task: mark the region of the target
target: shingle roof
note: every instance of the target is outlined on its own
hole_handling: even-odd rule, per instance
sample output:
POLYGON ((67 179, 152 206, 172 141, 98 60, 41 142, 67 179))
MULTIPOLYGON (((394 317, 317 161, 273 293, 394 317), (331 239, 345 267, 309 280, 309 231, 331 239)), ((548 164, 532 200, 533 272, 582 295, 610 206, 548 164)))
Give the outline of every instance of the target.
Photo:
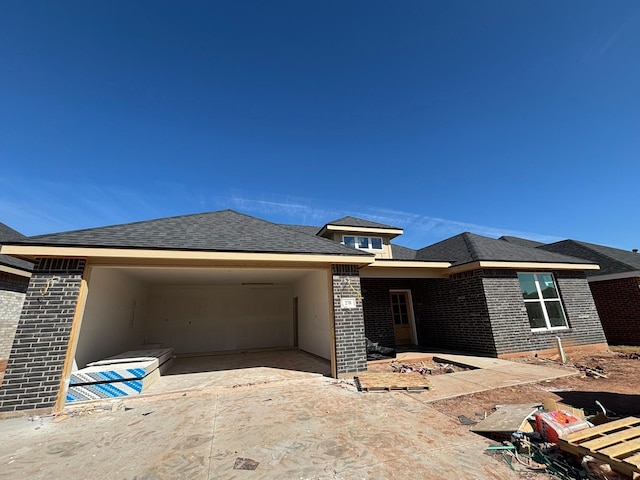
POLYGON ((39 245, 134 248, 173 250, 217 251, 279 253, 290 253, 373 256, 370 254, 353 249, 324 238, 312 236, 263 220, 230 210, 181 216, 96 228, 29 237, 12 243, 39 245))
POLYGON ((25 238, 25 236, 19 232, 15 230, 0 222, 0 243, 11 240, 25 238))
POLYGON ((316 236, 319 231, 320 231, 321 227, 316 226, 294 225, 283 224, 279 224, 280 226, 292 229, 297 231, 301 233, 304 233, 309 235, 316 236))
POLYGON ((417 251, 413 249, 395 244, 391 244, 392 260, 416 260, 417 251))
POLYGON ((391 229, 402 230, 401 228, 374 222, 367 220, 354 217, 350 216, 346 216, 341 218, 327 223, 327 225, 345 226, 354 227, 374 228, 383 229, 391 229))
POLYGON ((504 241, 466 232, 455 236, 419 250, 416 257, 417 260, 441 261, 448 261, 456 265, 460 265, 477 261, 533 262, 538 263, 562 263, 577 264, 594 263, 582 259, 509 243, 504 241))
MULTIPOLYGON (((31 271, 33 266, 30 262, 18 259, 4 254, 0 254, 0 264, 26 271, 31 271)), ((9 241, 22 239, 26 236, 2 223, 0 223, 0 245, 9 241)))
POLYGON ((519 237, 511 236, 502 236, 498 239, 517 245, 524 246, 532 248, 535 248, 542 245, 545 243, 532 240, 519 237))
POLYGON ((640 270, 640 254, 629 251, 601 245, 568 239, 550 244, 543 245, 537 248, 547 251, 560 253, 586 259, 594 262, 600 264, 600 270, 586 273, 588 276, 605 275, 640 270))

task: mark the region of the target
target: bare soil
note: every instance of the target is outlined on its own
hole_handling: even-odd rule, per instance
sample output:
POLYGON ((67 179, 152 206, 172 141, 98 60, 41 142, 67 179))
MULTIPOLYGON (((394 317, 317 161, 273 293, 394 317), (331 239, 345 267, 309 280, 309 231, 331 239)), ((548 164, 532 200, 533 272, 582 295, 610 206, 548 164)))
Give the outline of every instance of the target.
MULTIPOLYGON (((578 408, 584 408, 586 414, 594 414, 602 411, 595 401, 599 401, 608 411, 610 416, 640 416, 640 347, 611 347, 611 351, 594 353, 576 353, 568 355, 566 367, 580 369, 581 375, 562 378, 541 383, 502 388, 436 402, 431 405, 442 413, 455 418, 463 415, 471 419, 481 417, 492 412, 496 405, 541 402, 546 398, 558 400, 578 408)), ((525 357, 513 360, 534 364, 562 366, 558 359, 545 359, 534 357, 525 357)))

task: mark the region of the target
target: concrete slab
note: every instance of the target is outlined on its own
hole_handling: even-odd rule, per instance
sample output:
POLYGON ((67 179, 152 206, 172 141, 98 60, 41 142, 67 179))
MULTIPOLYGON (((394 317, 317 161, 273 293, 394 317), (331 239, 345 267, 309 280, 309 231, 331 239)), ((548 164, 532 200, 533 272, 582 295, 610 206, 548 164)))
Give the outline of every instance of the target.
MULTIPOLYGON (((492 389, 539 382, 567 376, 578 375, 578 370, 562 367, 552 367, 505 360, 503 359, 437 352, 431 354, 426 352, 402 352, 396 360, 400 362, 418 362, 422 360, 432 359, 441 362, 470 367, 470 370, 447 374, 428 376, 433 388, 420 397, 424 401, 435 401, 484 391, 492 389)), ((390 363, 390 359, 383 362, 390 363)), ((379 365, 381 361, 374 362, 379 365)))
POLYGON ((296 379, 302 379, 319 376, 330 376, 331 370, 329 361, 296 349, 252 352, 224 355, 198 356, 174 359, 172 367, 144 392, 150 395, 180 391, 202 390, 214 387, 237 387, 243 385, 249 385, 296 379))
POLYGON ((82 415, 56 424, 49 418, 31 422, 24 418, 0 420, 0 476, 7 478, 28 478, 34 480, 57 478, 76 479, 215 479, 244 478, 261 479, 284 478, 346 479, 376 478, 399 479, 415 478, 472 480, 479 479, 519 479, 501 460, 484 455, 484 449, 489 441, 470 432, 456 421, 441 414, 419 400, 423 395, 397 392, 361 395, 348 383, 317 376, 242 387, 216 387, 195 392, 119 400, 126 409, 82 415), (239 457, 259 462, 255 471, 234 470, 234 464, 239 457))

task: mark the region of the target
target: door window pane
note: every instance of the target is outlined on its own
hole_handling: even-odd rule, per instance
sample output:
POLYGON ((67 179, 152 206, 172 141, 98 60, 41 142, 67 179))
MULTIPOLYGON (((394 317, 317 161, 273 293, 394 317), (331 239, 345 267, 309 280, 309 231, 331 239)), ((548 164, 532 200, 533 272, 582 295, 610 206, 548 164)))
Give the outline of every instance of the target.
POLYGON ((535 299, 539 298, 535 282, 535 278, 533 274, 528 274, 518 273, 518 277, 522 294, 524 299, 535 299))

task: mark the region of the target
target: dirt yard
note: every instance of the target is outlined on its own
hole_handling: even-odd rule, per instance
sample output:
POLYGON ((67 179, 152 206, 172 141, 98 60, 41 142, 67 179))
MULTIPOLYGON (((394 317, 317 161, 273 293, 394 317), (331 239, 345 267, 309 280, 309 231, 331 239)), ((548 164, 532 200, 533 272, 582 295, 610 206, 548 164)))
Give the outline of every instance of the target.
MULTIPOLYGON (((490 414, 497 404, 531 403, 549 398, 562 401, 573 406, 585 409, 585 413, 592 414, 601 411, 595 401, 599 401, 607 410, 621 416, 640 416, 640 347, 611 347, 611 351, 607 352, 568 355, 566 366, 576 368, 582 372, 581 376, 567 377, 542 383, 503 388, 432 403, 432 406, 442 413, 454 418, 463 415, 471 419, 484 417, 485 413, 490 414)), ((512 360, 534 364, 562 366, 558 359, 545 359, 526 357, 512 360)))

